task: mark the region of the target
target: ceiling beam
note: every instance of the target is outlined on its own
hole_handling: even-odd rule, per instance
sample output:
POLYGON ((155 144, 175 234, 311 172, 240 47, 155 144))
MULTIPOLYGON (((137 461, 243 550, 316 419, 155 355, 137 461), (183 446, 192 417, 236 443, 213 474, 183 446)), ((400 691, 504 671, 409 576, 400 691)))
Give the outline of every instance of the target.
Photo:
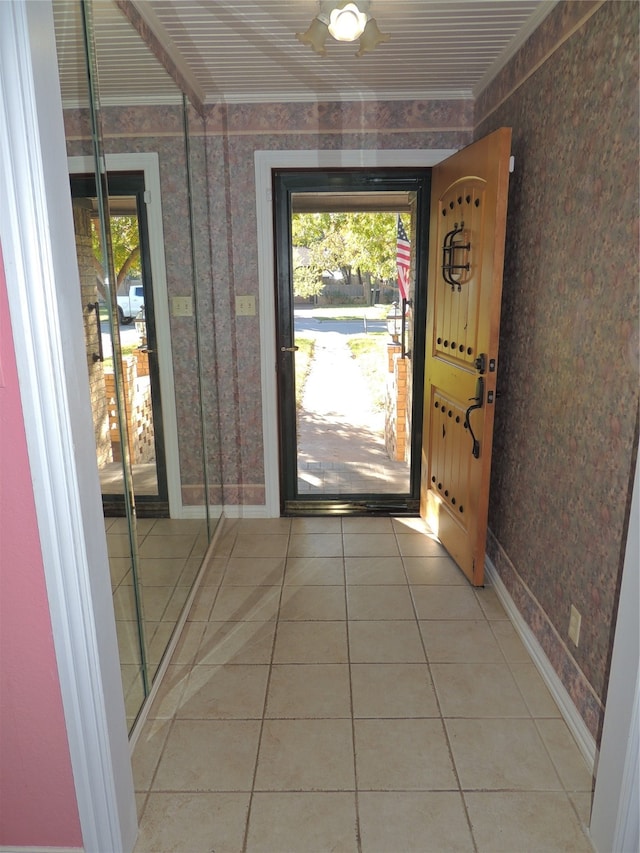
POLYGON ((140 0, 114 0, 117 6, 139 34, 141 38, 200 115, 204 114, 204 106, 205 94, 185 58, 173 42, 165 27, 147 3, 140 2, 140 0))

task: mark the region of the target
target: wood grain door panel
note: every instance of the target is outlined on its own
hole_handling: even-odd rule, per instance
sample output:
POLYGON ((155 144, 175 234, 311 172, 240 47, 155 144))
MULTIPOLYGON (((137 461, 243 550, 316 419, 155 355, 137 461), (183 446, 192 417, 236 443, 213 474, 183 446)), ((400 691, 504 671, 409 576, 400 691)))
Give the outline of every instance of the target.
POLYGON ((482 585, 483 579, 497 370, 511 131, 504 127, 444 161, 433 169, 428 283, 424 422, 422 463, 421 512, 473 585, 482 585))

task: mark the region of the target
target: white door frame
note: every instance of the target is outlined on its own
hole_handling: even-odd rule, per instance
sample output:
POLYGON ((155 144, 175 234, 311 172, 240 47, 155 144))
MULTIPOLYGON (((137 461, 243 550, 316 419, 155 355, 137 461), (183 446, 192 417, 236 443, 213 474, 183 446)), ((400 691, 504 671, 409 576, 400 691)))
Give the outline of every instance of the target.
POLYGON ((640 796, 639 776, 640 732, 640 630, 638 610, 640 599, 640 457, 636 463, 624 565, 623 569, 602 737, 598 762, 590 829, 592 840, 597 850, 619 853, 636 853, 640 847, 640 833, 638 807, 640 796))
MULTIPOLYGON (((157 355, 160 378, 160 390, 162 405, 162 420, 170 518, 184 518, 181 488, 178 443, 178 436, 170 327, 169 308, 165 262, 160 175, 158 154, 154 152, 105 154, 106 171, 143 172, 144 176, 153 298, 157 343, 157 355)), ((68 158, 69 174, 88 174, 96 171, 93 157, 75 156, 68 158)))
POLYGON ((130 853, 137 833, 137 819, 104 526, 93 429, 71 201, 68 181, 62 108, 51 2, 4 1, 0 5, 0 230, 25 427, 56 659, 83 843, 86 853, 130 853))
POLYGON ((389 149, 385 150, 307 150, 255 151, 255 158, 260 337, 265 491, 265 506, 262 514, 268 517, 279 517, 280 511, 278 420, 276 362, 275 267, 275 254, 272 203, 272 170, 281 168, 312 169, 335 168, 376 168, 405 167, 424 168, 432 166, 454 153, 456 149, 408 150, 389 149))

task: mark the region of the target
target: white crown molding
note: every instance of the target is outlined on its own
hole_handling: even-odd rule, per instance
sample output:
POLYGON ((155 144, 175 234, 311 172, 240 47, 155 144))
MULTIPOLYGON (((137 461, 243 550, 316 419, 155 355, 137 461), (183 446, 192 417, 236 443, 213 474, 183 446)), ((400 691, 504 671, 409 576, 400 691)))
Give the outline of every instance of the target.
MULTIPOLYGON (((314 92, 295 92, 287 91, 265 94, 240 94, 206 98, 204 106, 243 104, 320 103, 334 103, 408 101, 444 101, 473 100, 472 89, 439 89, 415 91, 400 90, 392 92, 358 91, 341 92, 338 96, 335 92, 318 93, 314 92)), ((170 106, 182 106, 182 101, 177 99, 175 95, 149 95, 145 94, 116 97, 100 95, 101 107, 170 106)), ((88 109, 87 103, 79 99, 67 98, 63 102, 64 110, 88 109)))

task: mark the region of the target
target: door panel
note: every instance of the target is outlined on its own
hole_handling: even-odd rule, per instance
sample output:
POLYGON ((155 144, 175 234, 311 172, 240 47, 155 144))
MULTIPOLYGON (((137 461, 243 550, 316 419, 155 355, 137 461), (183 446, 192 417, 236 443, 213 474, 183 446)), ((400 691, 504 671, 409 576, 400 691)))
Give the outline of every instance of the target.
POLYGON ((511 130, 503 128, 445 160, 433 169, 427 312, 425 402, 420 512, 473 584, 482 586, 483 580, 498 353, 511 130))

